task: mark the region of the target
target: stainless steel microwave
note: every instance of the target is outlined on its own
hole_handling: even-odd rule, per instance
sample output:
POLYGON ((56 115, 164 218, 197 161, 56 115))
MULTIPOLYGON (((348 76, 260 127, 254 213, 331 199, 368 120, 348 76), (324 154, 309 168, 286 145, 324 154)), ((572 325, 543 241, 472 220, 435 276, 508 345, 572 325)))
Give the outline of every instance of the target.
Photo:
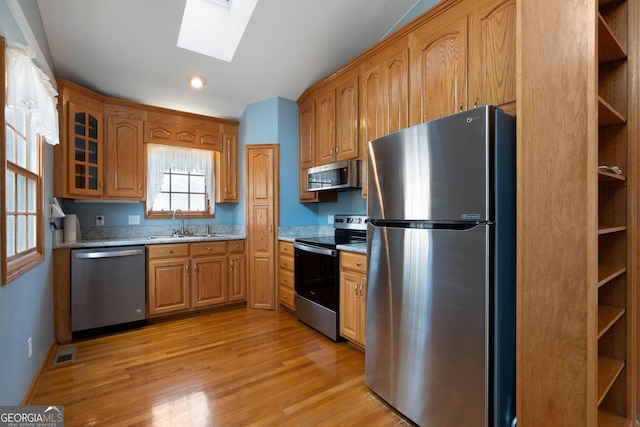
POLYGON ((329 164, 319 166, 308 169, 307 176, 307 191, 323 191, 327 190, 336 191, 342 191, 356 188, 360 188, 360 176, 361 160, 345 160, 329 164))

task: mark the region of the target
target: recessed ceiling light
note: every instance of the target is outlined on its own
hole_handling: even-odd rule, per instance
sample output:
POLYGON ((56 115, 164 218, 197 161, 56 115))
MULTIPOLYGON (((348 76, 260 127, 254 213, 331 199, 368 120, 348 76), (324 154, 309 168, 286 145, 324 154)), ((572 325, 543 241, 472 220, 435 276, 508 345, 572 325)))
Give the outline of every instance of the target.
POLYGON ((196 74, 192 74, 187 77, 187 82, 194 88, 200 89, 206 85, 206 80, 203 76, 196 74))

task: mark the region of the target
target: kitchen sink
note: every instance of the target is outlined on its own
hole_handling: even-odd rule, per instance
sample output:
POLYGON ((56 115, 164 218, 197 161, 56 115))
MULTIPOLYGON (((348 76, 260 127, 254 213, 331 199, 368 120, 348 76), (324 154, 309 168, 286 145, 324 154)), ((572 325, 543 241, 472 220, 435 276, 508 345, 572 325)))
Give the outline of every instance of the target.
POLYGON ((223 237, 223 235, 221 234, 209 233, 211 234, 182 234, 162 235, 158 235, 148 236, 148 239, 152 240, 159 239, 173 239, 189 237, 223 237))

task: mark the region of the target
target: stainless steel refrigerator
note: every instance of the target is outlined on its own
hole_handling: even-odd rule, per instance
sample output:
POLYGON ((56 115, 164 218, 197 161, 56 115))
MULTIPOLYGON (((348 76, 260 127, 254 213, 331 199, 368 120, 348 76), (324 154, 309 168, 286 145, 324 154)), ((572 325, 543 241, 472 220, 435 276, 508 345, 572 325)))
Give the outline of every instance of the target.
POLYGON ((417 424, 427 427, 454 426, 512 426, 515 422, 515 119, 494 106, 485 106, 405 129, 368 143, 368 256, 366 330, 365 383, 380 397, 417 424))

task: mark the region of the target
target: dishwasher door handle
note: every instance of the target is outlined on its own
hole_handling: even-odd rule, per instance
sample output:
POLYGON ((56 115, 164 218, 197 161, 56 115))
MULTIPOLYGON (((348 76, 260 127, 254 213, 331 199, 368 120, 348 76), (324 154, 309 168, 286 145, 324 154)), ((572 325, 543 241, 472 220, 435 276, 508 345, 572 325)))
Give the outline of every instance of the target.
POLYGON ((73 253, 74 258, 79 259, 89 259, 108 258, 123 257, 140 255, 144 254, 142 249, 131 249, 133 250, 110 251, 103 251, 75 253, 73 253))

